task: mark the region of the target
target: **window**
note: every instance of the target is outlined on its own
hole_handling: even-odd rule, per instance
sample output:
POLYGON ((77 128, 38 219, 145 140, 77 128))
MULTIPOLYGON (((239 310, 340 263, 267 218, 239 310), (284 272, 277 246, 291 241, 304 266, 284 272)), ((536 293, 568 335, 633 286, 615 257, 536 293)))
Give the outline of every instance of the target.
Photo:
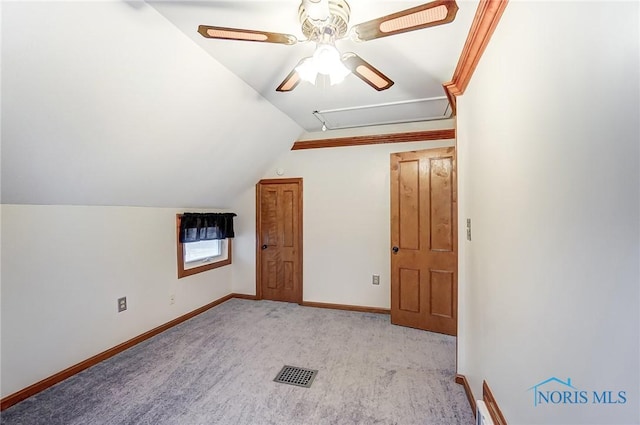
POLYGON ((221 255, 221 250, 222 240, 206 240, 191 243, 187 243, 183 245, 184 258, 184 262, 189 264, 194 263, 208 262, 221 255))
POLYGON ((178 214, 176 219, 177 227, 176 239, 177 251, 178 279, 209 270, 227 265, 232 263, 232 244, 231 239, 204 240, 195 242, 183 243, 180 242, 180 233, 181 215, 178 214))

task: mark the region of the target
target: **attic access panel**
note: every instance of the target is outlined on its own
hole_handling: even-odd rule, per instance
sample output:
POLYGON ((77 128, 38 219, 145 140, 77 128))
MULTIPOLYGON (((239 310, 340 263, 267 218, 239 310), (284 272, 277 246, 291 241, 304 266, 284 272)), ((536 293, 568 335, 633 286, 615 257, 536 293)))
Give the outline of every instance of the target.
POLYGON ((329 130, 360 127, 378 125, 393 124, 437 120, 451 118, 451 111, 447 97, 441 97, 429 98, 387 103, 335 109, 320 111, 314 111, 313 115, 329 130))

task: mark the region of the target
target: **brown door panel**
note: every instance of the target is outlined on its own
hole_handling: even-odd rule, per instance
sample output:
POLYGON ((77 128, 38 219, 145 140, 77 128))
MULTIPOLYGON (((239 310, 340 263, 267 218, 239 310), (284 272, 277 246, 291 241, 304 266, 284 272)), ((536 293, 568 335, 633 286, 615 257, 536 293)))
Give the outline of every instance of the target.
POLYGON ((391 241, 393 249, 391 256, 391 323, 437 332, 455 335, 457 330, 457 209, 454 148, 437 149, 391 154, 391 241))
POLYGON ((265 299, 302 303, 302 179, 274 179, 261 181, 256 185, 257 258, 257 281, 256 293, 259 299, 265 299))

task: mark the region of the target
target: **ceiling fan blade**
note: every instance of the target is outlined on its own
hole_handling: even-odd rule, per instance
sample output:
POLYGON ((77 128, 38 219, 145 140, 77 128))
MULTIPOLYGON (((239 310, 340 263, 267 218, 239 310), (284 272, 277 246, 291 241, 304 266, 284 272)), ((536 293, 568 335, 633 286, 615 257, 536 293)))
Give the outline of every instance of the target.
POLYGON ((293 90, 300 83, 301 79, 299 74, 295 67, 287 76, 277 88, 276 91, 281 92, 288 92, 293 90))
POLYGON ((381 72, 356 54, 351 52, 343 55, 343 62, 348 69, 350 69, 353 74, 378 91, 386 90, 392 86, 394 82, 381 72))
POLYGON ((198 28, 198 32, 205 38, 221 39, 247 41, 263 42, 276 43, 290 45, 297 43, 297 39, 294 35, 252 30, 233 28, 201 25, 198 28))
POLYGON ((354 37, 358 41, 365 41, 429 27, 448 23, 453 21, 456 15, 458 8, 455 0, 437 0, 431 2, 356 25, 352 29, 354 37))

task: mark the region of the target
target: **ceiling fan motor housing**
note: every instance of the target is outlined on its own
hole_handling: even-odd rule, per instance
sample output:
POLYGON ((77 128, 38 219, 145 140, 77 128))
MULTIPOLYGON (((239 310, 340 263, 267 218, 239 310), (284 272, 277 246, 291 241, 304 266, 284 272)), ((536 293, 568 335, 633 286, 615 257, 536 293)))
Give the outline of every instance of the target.
POLYGON ((323 32, 318 29, 332 27, 335 39, 339 39, 346 35, 350 16, 350 7, 345 0, 324 0, 328 1, 330 14, 325 20, 315 20, 309 17, 304 0, 299 7, 299 18, 302 28, 302 32, 308 40, 315 41, 323 32))

